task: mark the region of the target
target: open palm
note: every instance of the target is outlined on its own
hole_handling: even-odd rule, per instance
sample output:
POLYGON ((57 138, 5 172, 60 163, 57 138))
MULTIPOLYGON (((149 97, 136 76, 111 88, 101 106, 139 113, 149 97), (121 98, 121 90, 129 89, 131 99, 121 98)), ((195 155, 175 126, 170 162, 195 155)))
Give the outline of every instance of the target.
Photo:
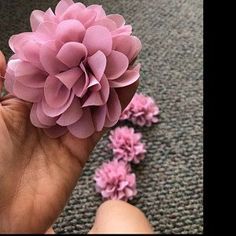
MULTIPOLYGON (((61 212, 69 198, 77 182, 82 169, 94 147, 101 137, 104 131, 93 135, 86 139, 77 139, 69 133, 57 139, 52 139, 45 135, 42 130, 33 126, 30 121, 29 117, 31 105, 10 95, 0 98, 0 232, 21 232, 44 233, 54 222, 61 212)), ((137 83, 127 87, 117 90, 121 102, 123 110, 132 98, 137 88, 137 83)), ((4 73, 4 58, 0 53, 0 72, 4 73)))

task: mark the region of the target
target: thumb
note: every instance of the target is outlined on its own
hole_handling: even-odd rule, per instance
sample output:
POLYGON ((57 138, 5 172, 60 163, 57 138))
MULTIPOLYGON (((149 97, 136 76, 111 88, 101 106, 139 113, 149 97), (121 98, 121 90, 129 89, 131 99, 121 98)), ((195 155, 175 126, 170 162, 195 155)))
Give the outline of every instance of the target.
POLYGON ((3 76, 4 76, 6 67, 6 62, 5 57, 0 49, 0 75, 3 76))
POLYGON ((5 75, 6 63, 5 57, 0 49, 0 96, 1 94, 1 93, 3 85, 3 80, 2 76, 3 76, 5 75))

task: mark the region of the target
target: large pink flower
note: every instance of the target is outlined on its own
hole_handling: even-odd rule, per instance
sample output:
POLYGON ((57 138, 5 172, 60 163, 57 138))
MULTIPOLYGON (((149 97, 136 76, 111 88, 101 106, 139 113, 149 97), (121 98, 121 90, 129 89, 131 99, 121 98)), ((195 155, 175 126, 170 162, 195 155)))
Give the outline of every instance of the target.
POLYGON ((68 132, 79 138, 85 138, 97 131, 101 131, 105 127, 111 127, 117 122, 121 113, 121 105, 116 90, 118 88, 127 86, 135 82, 139 77, 140 65, 131 66, 141 49, 141 42, 137 37, 131 36, 132 30, 131 25, 126 25, 123 17, 117 14, 107 15, 101 6, 97 5, 85 6, 81 3, 75 3, 71 0, 61 0, 56 7, 55 14, 50 8, 45 12, 38 10, 33 11, 30 18, 32 32, 27 32, 12 36, 9 41, 9 45, 15 54, 9 60, 6 74, 5 87, 10 93, 23 100, 33 103, 30 116, 32 124, 43 129, 50 137, 58 137, 68 132))

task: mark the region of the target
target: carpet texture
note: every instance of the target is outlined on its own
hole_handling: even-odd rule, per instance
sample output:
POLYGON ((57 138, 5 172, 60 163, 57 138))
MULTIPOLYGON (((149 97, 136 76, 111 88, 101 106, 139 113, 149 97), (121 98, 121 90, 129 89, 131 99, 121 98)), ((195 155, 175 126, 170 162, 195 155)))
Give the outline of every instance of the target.
MULTIPOLYGON (((160 123, 150 128, 136 128, 143 133, 143 138, 148 147, 148 152, 144 161, 134 169, 137 176, 138 195, 131 203, 141 209, 146 215, 157 233, 191 233, 201 234, 203 230, 203 136, 202 132, 203 126, 203 66, 202 19, 202 0, 92 0, 86 0, 82 3, 89 4, 95 3, 102 4, 108 13, 120 13, 126 18, 127 22, 133 25, 134 33, 142 40, 143 48, 139 60, 142 64, 141 80, 139 91, 151 96, 158 102, 161 111, 160 123)), ((96 209, 102 202, 100 196, 95 193, 92 177, 96 168, 106 160, 112 157, 111 153, 106 147, 108 142, 106 134, 95 149, 90 160, 87 164, 70 200, 54 226, 55 231, 59 233, 87 233, 91 227, 94 220, 96 209)), ((46 10, 49 6, 54 7, 57 1, 53 0, 0 0, 0 48, 9 58, 10 52, 7 44, 9 36, 29 29, 29 16, 32 9, 39 9, 46 10)))

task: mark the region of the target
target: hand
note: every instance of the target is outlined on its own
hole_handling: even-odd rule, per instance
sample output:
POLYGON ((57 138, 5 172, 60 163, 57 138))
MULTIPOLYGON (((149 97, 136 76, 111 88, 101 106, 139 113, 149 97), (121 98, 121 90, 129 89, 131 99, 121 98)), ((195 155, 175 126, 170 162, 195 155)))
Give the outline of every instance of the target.
MULTIPOLYGON (((46 136, 42 130, 33 126, 29 120, 30 104, 9 95, 6 96, 0 99, 0 232, 14 233, 44 233, 53 223, 62 211, 72 192, 77 182, 82 169, 90 154, 104 132, 97 133, 86 139, 81 140, 74 137, 69 133, 57 139, 52 139, 46 136)), ((132 98, 137 88, 138 82, 132 85, 118 90, 118 95, 121 101, 123 110, 132 98)), ((4 75, 5 65, 4 56, 0 52, 0 72, 4 75)))

